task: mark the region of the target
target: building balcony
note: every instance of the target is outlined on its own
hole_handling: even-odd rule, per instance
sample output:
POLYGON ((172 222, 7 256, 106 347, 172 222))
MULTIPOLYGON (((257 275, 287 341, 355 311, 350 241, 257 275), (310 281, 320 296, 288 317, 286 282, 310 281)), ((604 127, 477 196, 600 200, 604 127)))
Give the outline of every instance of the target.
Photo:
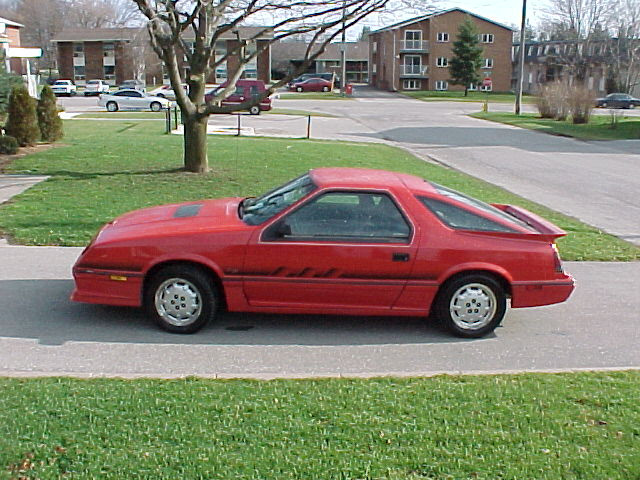
POLYGON ((400 40, 399 43, 400 52, 425 53, 429 53, 429 42, 425 40, 400 40))
POLYGON ((428 78, 428 66, 422 65, 400 65, 400 77, 405 78, 428 78))

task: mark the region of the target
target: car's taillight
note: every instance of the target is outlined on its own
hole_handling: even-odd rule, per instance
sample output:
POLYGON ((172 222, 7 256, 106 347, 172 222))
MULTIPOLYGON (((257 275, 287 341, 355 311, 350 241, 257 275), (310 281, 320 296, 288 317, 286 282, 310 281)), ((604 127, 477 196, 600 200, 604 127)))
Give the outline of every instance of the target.
POLYGON ((554 252, 554 270, 558 273, 564 273, 561 260, 559 253, 559 252, 555 243, 551 244, 554 252))

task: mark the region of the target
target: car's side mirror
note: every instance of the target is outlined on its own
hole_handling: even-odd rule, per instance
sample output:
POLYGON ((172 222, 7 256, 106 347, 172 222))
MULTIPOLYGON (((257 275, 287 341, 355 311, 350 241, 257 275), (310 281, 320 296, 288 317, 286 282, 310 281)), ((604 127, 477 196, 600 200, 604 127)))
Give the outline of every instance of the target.
POLYGON ((292 233, 290 225, 283 221, 277 225, 276 230, 276 236, 279 238, 283 238, 287 236, 291 236, 292 233))

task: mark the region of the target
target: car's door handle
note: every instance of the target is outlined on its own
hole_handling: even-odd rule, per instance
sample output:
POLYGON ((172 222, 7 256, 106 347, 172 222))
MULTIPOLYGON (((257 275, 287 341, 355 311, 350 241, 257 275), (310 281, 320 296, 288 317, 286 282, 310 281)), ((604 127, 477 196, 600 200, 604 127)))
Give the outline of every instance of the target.
POLYGON ((408 262, 410 257, 408 253, 402 253, 394 252, 392 255, 392 261, 397 262, 408 262))

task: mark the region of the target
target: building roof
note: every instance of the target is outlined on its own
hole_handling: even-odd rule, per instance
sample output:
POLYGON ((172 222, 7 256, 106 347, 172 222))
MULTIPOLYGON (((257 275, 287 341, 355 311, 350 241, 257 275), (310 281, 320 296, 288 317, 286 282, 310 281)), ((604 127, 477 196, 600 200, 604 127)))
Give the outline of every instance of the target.
MULTIPOLYGON (((139 28, 124 27, 120 28, 106 28, 86 29, 82 28, 66 29, 55 36, 51 42, 74 42, 97 41, 129 41, 133 40, 141 33, 146 33, 146 27, 139 28)), ((269 27, 252 26, 250 27, 239 27, 240 38, 251 38, 269 27)), ((227 31, 219 38, 225 40, 236 39, 236 34, 231 31, 227 31)), ((185 39, 194 38, 193 30, 189 30, 185 32, 185 39)), ((267 32, 258 38, 272 38, 273 32, 267 32)))
POLYGON ((451 8, 416 17, 376 30, 370 33, 378 33, 386 31, 393 30, 425 20, 446 14, 456 11, 464 13, 488 22, 505 29, 512 31, 514 31, 514 29, 510 27, 482 16, 460 8, 451 8))
POLYGON ((20 28, 24 27, 25 26, 21 24, 7 19, 2 17, 0 17, 0 23, 3 23, 9 26, 19 27, 20 28))
POLYGON ((94 41, 113 41, 132 40, 141 32, 141 28, 96 28, 92 29, 78 28, 66 29, 57 34, 51 41, 54 42, 71 42, 94 41))
MULTIPOLYGON (((272 57, 274 61, 285 60, 302 60, 306 53, 309 43, 302 41, 283 41, 272 44, 272 57)), ((346 42, 346 58, 350 61, 364 61, 368 60, 369 48, 368 41, 363 41, 359 42, 346 42)), ((341 43, 329 43, 324 51, 316 60, 322 60, 329 61, 333 60, 338 61, 341 57, 341 43)))

